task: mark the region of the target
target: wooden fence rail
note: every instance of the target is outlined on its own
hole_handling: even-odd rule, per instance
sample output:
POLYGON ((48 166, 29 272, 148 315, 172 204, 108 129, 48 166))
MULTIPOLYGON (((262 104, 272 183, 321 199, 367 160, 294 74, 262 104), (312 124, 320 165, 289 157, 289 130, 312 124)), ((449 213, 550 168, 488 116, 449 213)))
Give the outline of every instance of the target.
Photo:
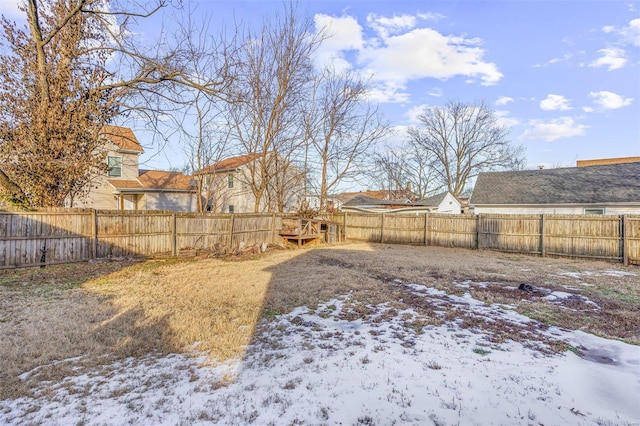
MULTIPOLYGON (((76 262, 110 256, 139 256, 176 255, 190 250, 210 249, 219 244, 236 249, 240 244, 251 245, 262 243, 283 242, 279 234, 284 214, 206 214, 138 211, 134 212, 79 210, 37 212, 0 212, 0 269, 76 262)), ((375 242, 498 250, 508 252, 607 260, 640 265, 640 215, 511 215, 489 214, 474 215, 418 214, 392 214, 338 213, 325 218, 340 224, 342 234, 338 240, 355 240, 375 242)))

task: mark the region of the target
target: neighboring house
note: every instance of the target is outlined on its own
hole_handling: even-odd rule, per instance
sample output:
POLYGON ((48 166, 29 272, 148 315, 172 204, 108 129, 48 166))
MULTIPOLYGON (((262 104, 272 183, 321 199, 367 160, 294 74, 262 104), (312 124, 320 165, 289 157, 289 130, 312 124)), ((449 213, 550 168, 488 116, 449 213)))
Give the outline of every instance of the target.
MULTIPOLYGON (((206 201, 206 210, 218 213, 249 213, 255 211, 256 198, 250 184, 253 178, 258 181, 261 172, 260 168, 264 161, 263 154, 253 153, 225 159, 202 169, 195 173, 198 179, 202 179, 202 196, 206 201)), ((279 182, 283 190, 278 193, 271 184, 262 196, 258 210, 262 212, 269 211, 278 211, 281 205, 284 212, 297 211, 304 197, 305 187, 304 173, 289 163, 275 167, 275 162, 266 161, 274 166, 274 170, 267 172, 275 182, 279 182)))
POLYGON ((470 201, 474 213, 553 214, 640 214, 640 163, 602 165, 582 167, 502 172, 485 172, 479 174, 470 201))
POLYGON ((152 170, 139 170, 139 157, 144 151, 131 129, 117 126, 104 126, 100 133, 105 142, 106 158, 108 169, 105 175, 96 176, 91 179, 89 191, 81 199, 68 201, 68 207, 120 210, 165 210, 190 212, 197 211, 197 196, 195 188, 191 184, 192 178, 179 172, 171 172, 152 170))
POLYGON ((328 208, 337 209, 341 209, 343 205, 356 197, 361 196, 379 200, 392 201, 392 204, 404 204, 408 201, 413 200, 413 192, 406 190, 365 190, 367 191, 348 192, 344 192, 332 197, 327 202, 328 208))
POLYGON ((461 206, 459 201, 452 195, 448 191, 422 200, 414 202, 407 199, 403 201, 384 200, 364 195, 359 195, 353 198, 342 205, 342 211, 351 212, 384 213, 413 214, 434 213, 457 214, 461 214, 461 206))
POLYGON ((462 214, 462 205, 460 201, 448 191, 420 200, 416 201, 413 205, 418 206, 430 207, 430 212, 448 214, 462 214))

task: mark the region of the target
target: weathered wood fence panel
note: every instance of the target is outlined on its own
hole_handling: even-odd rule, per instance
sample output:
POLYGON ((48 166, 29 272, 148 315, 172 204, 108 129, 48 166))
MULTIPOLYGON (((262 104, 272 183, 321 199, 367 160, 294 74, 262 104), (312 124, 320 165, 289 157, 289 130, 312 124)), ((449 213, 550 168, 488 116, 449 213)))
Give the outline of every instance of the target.
POLYGON ((173 214, 169 212, 139 211, 132 212, 126 211, 97 211, 97 237, 98 241, 96 257, 121 256, 149 256, 171 254, 172 250, 173 214))
POLYGON ((12 268, 27 265, 46 265, 84 261, 92 257, 91 249, 92 235, 92 212, 69 213, 65 212, 32 212, 17 214, 9 212, 0 212, 0 269, 12 268))
POLYGON ((478 216, 478 248, 491 249, 509 252, 528 253, 533 253, 542 254, 542 246, 541 241, 542 231, 542 220, 541 215, 517 215, 495 214, 483 214, 478 216))
POLYGON ((345 237, 346 239, 372 242, 380 242, 381 240, 383 220, 381 214, 370 214, 366 213, 358 214, 347 213, 344 217, 345 237))
POLYGON ((544 228, 545 254, 622 261, 621 217, 614 215, 545 215, 544 228))
POLYGON ((627 215, 623 217, 623 231, 624 235, 623 260, 624 264, 629 264, 640 265, 640 215, 627 215))
POLYGON ((281 216, 273 214, 235 214, 232 222, 232 231, 231 247, 237 247, 242 243, 248 246, 265 242, 272 242, 280 239, 278 232, 282 225, 281 216))
POLYGON ((618 261, 628 264, 640 264, 640 215, 539 215, 482 214, 476 216, 472 215, 422 214, 415 215, 387 213, 383 214, 357 213, 332 214, 331 220, 343 223, 346 239, 377 242, 432 245, 436 246, 474 248, 529 254, 549 255, 618 261))
POLYGON ((382 220, 384 221, 381 231, 381 242, 403 244, 424 244, 424 227, 425 221, 424 216, 410 215, 384 215, 382 220))
POLYGON ((226 247, 231 247, 231 227, 233 215, 218 215, 204 214, 200 215, 186 214, 178 214, 176 218, 176 242, 177 250, 204 249, 213 249, 216 244, 220 244, 226 247))
POLYGON ((449 247, 477 248, 477 218, 473 215, 460 215, 438 214, 429 213, 427 224, 427 242, 429 245, 449 247))

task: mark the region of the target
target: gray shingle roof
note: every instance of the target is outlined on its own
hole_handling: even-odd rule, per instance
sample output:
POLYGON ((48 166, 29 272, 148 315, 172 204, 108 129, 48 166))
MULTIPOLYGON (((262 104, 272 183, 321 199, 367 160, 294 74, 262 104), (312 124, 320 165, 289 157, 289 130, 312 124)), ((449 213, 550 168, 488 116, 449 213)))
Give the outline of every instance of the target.
POLYGON ((623 164, 541 170, 516 171, 508 172, 489 172, 479 173, 470 202, 475 205, 498 204, 577 204, 602 203, 640 202, 640 163, 623 164))
POLYGON ((439 206, 448 193, 448 191, 445 191, 445 192, 431 196, 421 200, 416 201, 413 205, 422 206, 439 206))
POLYGON ((373 205, 385 205, 394 202, 383 200, 368 196, 363 195, 359 195, 352 198, 350 200, 343 204, 343 206, 352 206, 373 205))

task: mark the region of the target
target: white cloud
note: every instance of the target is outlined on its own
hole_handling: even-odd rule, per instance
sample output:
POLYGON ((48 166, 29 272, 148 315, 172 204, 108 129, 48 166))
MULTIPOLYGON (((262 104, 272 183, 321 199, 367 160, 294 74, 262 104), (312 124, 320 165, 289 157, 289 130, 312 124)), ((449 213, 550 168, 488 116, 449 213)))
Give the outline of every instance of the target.
POLYGON ((553 58, 546 62, 547 63, 533 65, 533 67, 538 68, 544 67, 558 63, 565 62, 569 60, 573 57, 573 54, 569 53, 565 53, 562 57, 553 58))
POLYGON ((351 64, 344 56, 344 51, 360 50, 363 46, 363 29, 355 18, 349 16, 335 17, 323 14, 316 14, 314 17, 315 26, 317 32, 324 31, 328 37, 323 41, 316 54, 316 65, 320 68, 331 65, 338 71, 351 68, 351 64))
POLYGON ((372 76, 372 80, 377 86, 373 96, 384 102, 402 102, 410 96, 404 92, 408 81, 429 78, 444 80, 458 76, 467 77, 466 81, 487 86, 495 84, 503 77, 496 64, 484 60, 485 52, 480 39, 471 37, 446 35, 430 28, 419 27, 419 18, 423 20, 439 18, 439 15, 401 15, 388 17, 371 14, 367 17, 367 23, 376 33, 367 35, 355 18, 350 16, 334 17, 318 13, 315 17, 316 29, 325 28, 332 36, 323 43, 319 50, 316 62, 318 66, 332 63, 338 68, 356 68, 365 74, 372 76))
POLYGON ((622 96, 612 92, 606 91, 600 91, 598 92, 590 92, 589 97, 591 97, 596 105, 603 109, 616 109, 621 108, 627 106, 631 104, 634 98, 625 98, 622 96))
POLYGON ((415 16, 407 15, 398 15, 391 17, 377 16, 379 15, 371 13, 367 17, 367 23, 372 28, 384 39, 388 38, 391 34, 399 34, 406 30, 413 29, 416 25, 417 20, 415 16))
POLYGON ((426 104, 422 104, 422 105, 415 106, 409 109, 406 113, 406 115, 411 123, 419 123, 419 121, 418 117, 426 112, 429 107, 430 106, 426 104))
POLYGON ((512 97, 502 96, 498 98, 495 103, 498 106, 502 106, 515 101, 514 100, 512 97))
POLYGON ((444 15, 437 13, 427 12, 423 12, 425 13, 418 13, 417 15, 420 19, 427 20, 438 21, 445 18, 445 15, 444 15))
POLYGON ((498 82, 503 76, 495 64, 482 61, 484 50, 480 48, 478 39, 466 39, 459 37, 445 36, 432 29, 426 28, 421 28, 396 36, 392 36, 385 40, 385 44, 379 47, 365 47, 361 52, 360 59, 370 68, 375 80, 387 80, 404 81, 429 77, 445 80, 455 76, 465 76, 480 80, 482 85, 492 85, 498 82))
POLYGON ((619 42, 622 44, 626 44, 635 46, 640 48, 640 18, 635 18, 630 21, 628 25, 620 27, 609 25, 602 27, 602 32, 609 34, 617 34, 620 38, 619 42))
POLYGON ((433 97, 439 97, 443 96, 444 92, 444 91, 442 88, 438 87, 434 87, 434 88, 430 90, 428 94, 433 97))
POLYGON ((529 127, 520 137, 520 139, 529 140, 540 140, 548 142, 564 138, 579 136, 583 135, 588 127, 588 126, 576 123, 574 119, 570 117, 561 117, 559 118, 546 121, 542 120, 532 120, 528 122, 529 127))
POLYGON ((620 32, 623 37, 625 42, 634 46, 640 47, 640 18, 637 18, 630 21, 628 26, 623 27, 620 32))
POLYGON ((511 114, 507 111, 499 110, 495 110, 495 114, 497 118, 497 124, 501 126, 507 127, 511 127, 516 126, 521 124, 519 120, 515 118, 508 116, 511 114))
POLYGON ((598 68, 599 67, 607 67, 609 71, 622 68, 626 64, 627 60, 626 53, 623 49, 613 47, 609 48, 605 48, 598 51, 601 56, 596 60, 589 64, 590 67, 598 68))
POLYGON ((542 110, 549 111, 555 111, 557 110, 564 111, 572 109, 570 105, 568 100, 563 96, 554 94, 549 94, 546 98, 541 101, 539 106, 542 110))
POLYGON ((378 82, 367 94, 367 99, 373 102, 384 103, 401 103, 408 102, 410 97, 409 93, 406 92, 406 86, 403 84, 399 84, 392 82, 378 82))

